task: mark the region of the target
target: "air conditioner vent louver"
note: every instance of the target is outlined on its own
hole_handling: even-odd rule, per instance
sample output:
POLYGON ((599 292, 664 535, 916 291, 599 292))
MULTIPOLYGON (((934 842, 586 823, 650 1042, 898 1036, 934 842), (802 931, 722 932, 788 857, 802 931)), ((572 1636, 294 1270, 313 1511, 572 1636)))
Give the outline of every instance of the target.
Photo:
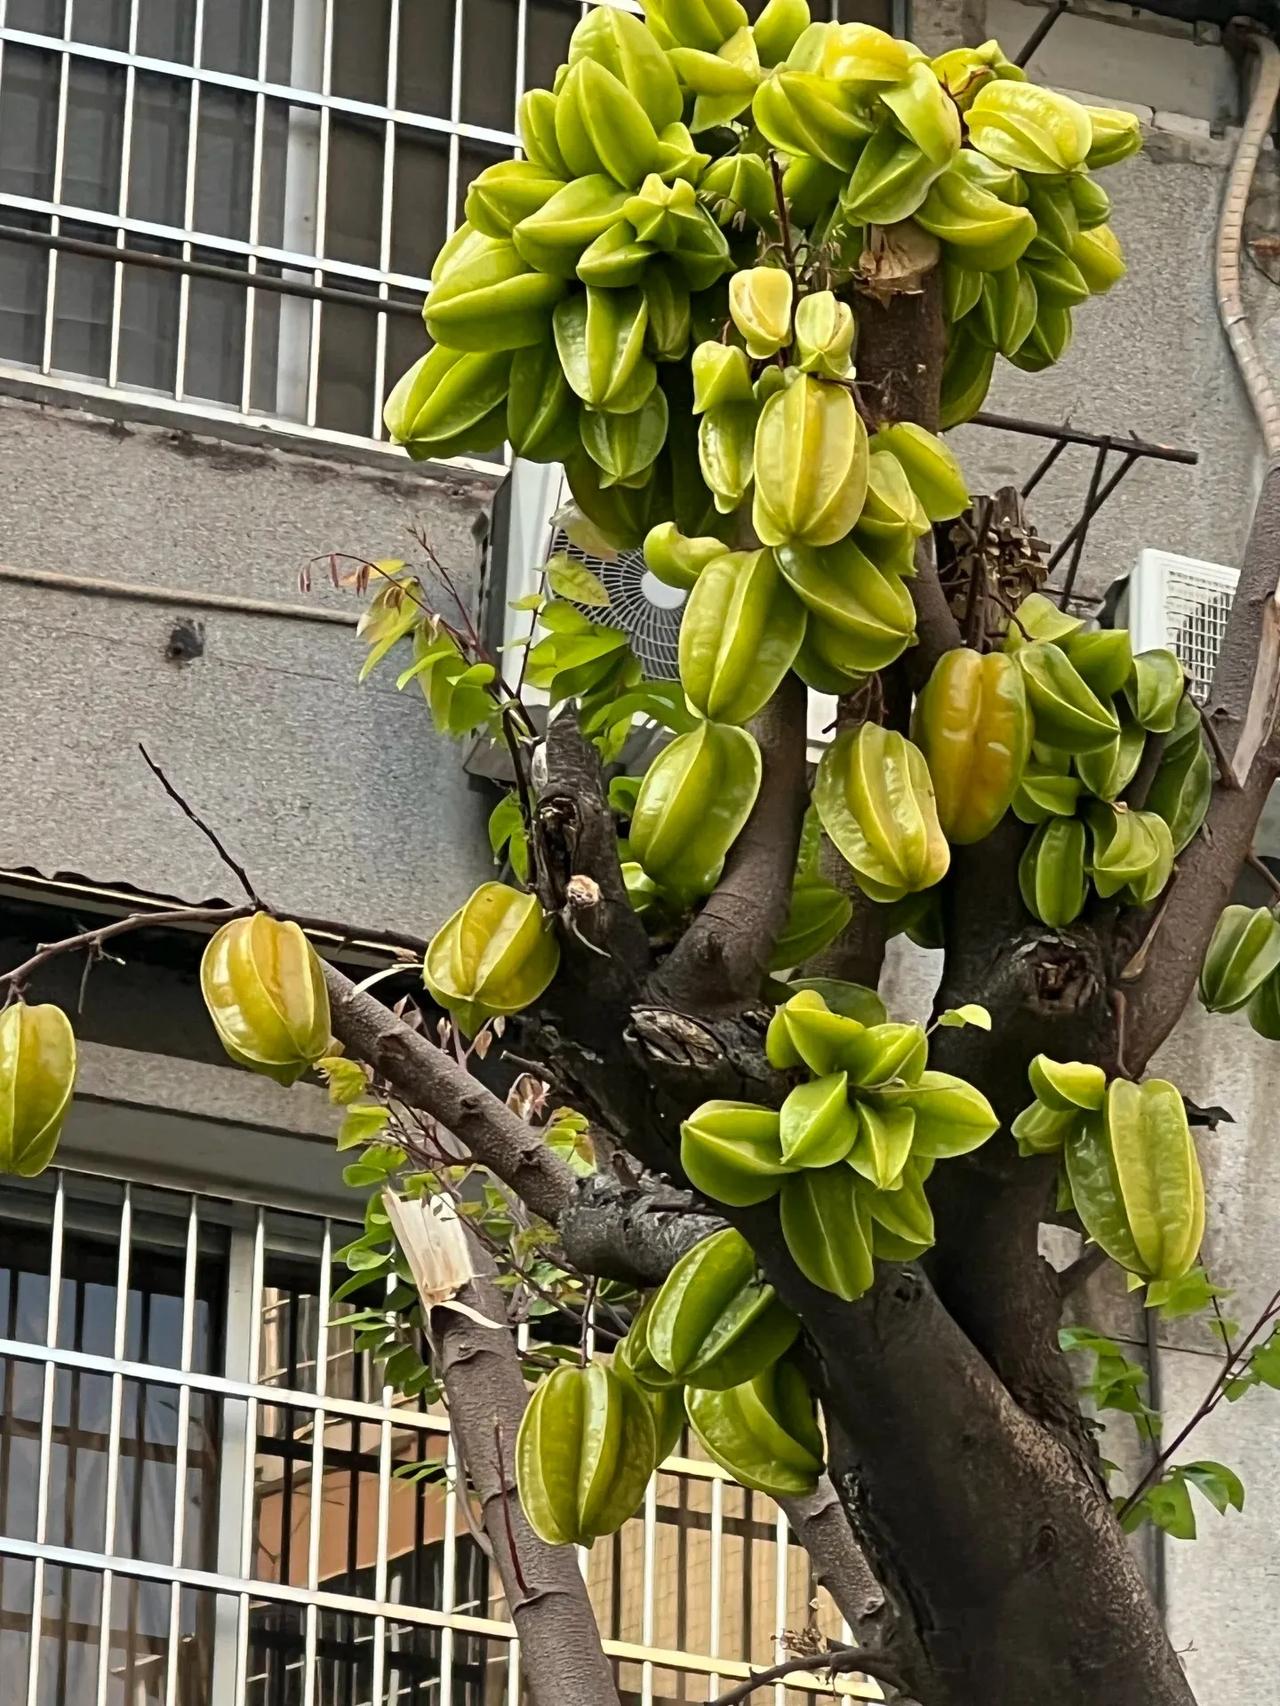
POLYGON ((1129 623, 1136 651, 1161 646, 1172 648, 1188 673, 1192 695, 1201 703, 1207 698, 1226 629, 1238 576, 1235 568, 1147 548, 1141 552, 1129 588, 1129 623))
POLYGON ((593 571, 609 594, 609 610, 582 606, 586 615, 624 630, 634 654, 647 678, 673 680, 678 676, 677 653, 681 617, 686 594, 661 583, 648 571, 640 550, 623 551, 613 561, 601 559, 572 544, 563 533, 556 531, 552 539, 551 554, 562 553, 593 571))

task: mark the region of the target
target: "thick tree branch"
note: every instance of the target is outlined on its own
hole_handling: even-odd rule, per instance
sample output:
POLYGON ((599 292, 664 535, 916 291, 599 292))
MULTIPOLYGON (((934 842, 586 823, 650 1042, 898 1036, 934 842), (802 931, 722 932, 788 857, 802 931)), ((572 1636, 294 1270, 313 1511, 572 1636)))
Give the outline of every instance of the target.
POLYGON ((516 1192, 533 1212, 552 1223, 576 1194, 577 1180, 571 1169, 549 1148, 542 1136, 453 1058, 406 1025, 369 992, 358 990, 336 967, 324 965, 334 1034, 352 1056, 362 1061, 390 1085, 397 1098, 435 1118, 454 1135, 477 1161, 488 1167, 516 1192))
MULTIPOLYGON (((664 1186, 626 1183, 606 1176, 581 1180, 546 1146, 540 1135, 455 1061, 393 1015, 369 992, 357 990, 336 968, 326 966, 334 1031, 350 1052, 384 1078, 398 1099, 431 1114, 559 1233, 567 1258, 583 1271, 646 1285, 658 1285, 679 1255, 724 1222, 693 1210, 686 1195, 664 1186)), ((792 1525, 813 1560, 815 1572, 852 1626, 862 1626, 881 1598, 828 1485, 813 1496, 786 1504, 792 1525)))
POLYGON ((798 1497, 783 1497, 779 1502, 793 1531, 799 1536, 809 1558, 815 1579, 828 1593, 850 1627, 860 1636, 880 1642, 887 1619, 885 1596, 854 1541, 849 1523, 838 1494, 828 1476, 823 1475, 813 1493, 798 1497))
POLYGON ((534 848, 538 894, 545 908, 562 921, 563 965, 552 997, 569 1004, 584 993, 595 1012, 607 1012, 614 1002, 629 999, 647 970, 650 955, 645 930, 628 897, 619 862, 615 823, 606 801, 598 753, 581 732, 573 704, 555 710, 549 722, 545 748, 548 779, 538 795, 534 825, 534 848))
POLYGON ((760 792, 748 822, 732 849, 719 885, 654 978, 653 989, 658 998, 685 1012, 729 1011, 756 1000, 772 949, 787 914, 803 815, 806 804, 807 691, 790 673, 752 727, 761 748, 763 774, 760 792))
POLYGON ((964 639, 938 576, 935 541, 931 533, 919 540, 916 549, 916 574, 908 584, 916 612, 917 645, 906 652, 903 660, 908 680, 913 690, 917 691, 924 685, 938 660, 945 652, 963 646, 964 639))
MULTIPOLYGON (((610 1662, 604 1652, 589 1596, 573 1548, 548 1545, 531 1530, 521 1505, 515 1483, 515 1440, 528 1395, 515 1342, 510 1330, 488 1330, 449 1309, 436 1309, 431 1317, 451 1424, 468 1477, 479 1499, 484 1528, 519 1639, 523 1680, 537 1706, 617 1706, 618 1696, 610 1662)), ((463 1288, 459 1298, 491 1320, 505 1320, 502 1296, 490 1278, 482 1275, 463 1288)))

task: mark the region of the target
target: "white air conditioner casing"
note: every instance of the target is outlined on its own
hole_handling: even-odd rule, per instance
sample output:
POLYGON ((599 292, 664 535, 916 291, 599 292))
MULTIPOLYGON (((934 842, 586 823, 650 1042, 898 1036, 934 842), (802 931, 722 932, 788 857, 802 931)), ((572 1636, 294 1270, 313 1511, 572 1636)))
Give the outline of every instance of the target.
POLYGON ((1141 551, 1127 590, 1127 621, 1135 652, 1164 647, 1172 649, 1186 668, 1194 697, 1202 701, 1207 697, 1238 579, 1238 569, 1149 547, 1141 551))

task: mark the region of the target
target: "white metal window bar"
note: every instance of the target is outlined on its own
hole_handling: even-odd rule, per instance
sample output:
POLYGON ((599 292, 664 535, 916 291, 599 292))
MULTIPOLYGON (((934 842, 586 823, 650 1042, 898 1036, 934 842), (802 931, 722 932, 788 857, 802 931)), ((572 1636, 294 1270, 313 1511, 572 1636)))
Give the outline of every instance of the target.
MULTIPOLYGON (((25 1706, 338 1706, 489 1706, 521 1699, 502 1596, 460 1518, 455 1458, 444 1415, 400 1403, 384 1388, 329 1305, 328 1259, 350 1230, 316 1217, 71 1174, 0 1191, 6 1258, 0 1265, 0 1373, 7 1401, 0 1427, 0 1595, 9 1661, 20 1648, 21 1696, 25 1706), (441 1461, 446 1484, 414 1487, 394 1474, 398 1463, 441 1461)), ((674 1456, 649 1488, 642 1515, 585 1559, 585 1571, 627 1702, 708 1701, 748 1665, 772 1662, 781 1633, 810 1623, 814 1590, 806 1559, 771 1503, 727 1484, 721 1470, 697 1456, 674 1456)), ((833 1688, 801 1680, 775 1695, 792 1706, 837 1694, 876 1699, 875 1688, 843 1680, 833 1688)), ((828 1606, 821 1625, 837 1638, 845 1631, 828 1606)))
MULTIPOLYGON (((485 166, 518 150, 513 110, 527 82, 548 80, 585 5, 576 0, 131 0, 0 0, 0 228, 0 258, 11 304, 0 320, 0 374, 88 396, 145 395, 149 405, 344 443, 384 443, 380 406, 389 386, 425 344, 414 314, 427 288, 430 258, 459 219, 468 182, 485 166), (69 262, 57 245, 70 237, 166 258, 178 268, 228 267, 243 281, 196 281, 192 270, 141 275, 133 262, 82 253, 69 262), (136 193, 140 175, 163 168, 181 175, 181 193, 163 218, 136 193), (383 308, 346 308, 336 297, 273 295, 256 278, 371 299, 383 308), (231 143, 216 128, 227 123, 248 146, 247 172, 237 175, 231 143), (40 292, 38 338, 23 334, 23 299, 40 292), (227 201, 228 217, 214 220, 201 208, 211 189, 227 201), (229 19, 242 22, 234 53, 222 50, 229 19), (84 143, 84 123, 99 125, 96 145, 84 143), (123 335, 136 314, 138 350, 123 335), (174 287, 158 313, 160 278, 174 287), (49 158, 37 157, 50 128, 49 158)), ((829 0, 830 15, 863 16, 902 27, 902 0, 829 0)), ((637 11, 635 0, 604 0, 637 11)))

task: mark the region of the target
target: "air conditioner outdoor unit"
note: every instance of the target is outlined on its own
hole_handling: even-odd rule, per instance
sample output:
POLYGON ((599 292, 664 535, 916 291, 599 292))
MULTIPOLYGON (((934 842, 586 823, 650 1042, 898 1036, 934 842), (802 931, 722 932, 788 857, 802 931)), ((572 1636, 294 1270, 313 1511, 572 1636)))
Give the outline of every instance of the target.
MULTIPOLYGON (((500 643, 507 647, 528 638, 530 613, 510 608, 512 603, 539 589, 543 567, 551 556, 562 553, 592 569, 609 594, 609 608, 588 610, 589 615, 624 630, 645 674, 654 679, 674 680, 678 675, 677 652, 681 616, 687 595, 658 581, 646 568, 640 550, 628 550, 607 561, 573 544, 555 524, 556 513, 571 497, 560 466, 535 464, 515 459, 497 509, 492 547, 491 634, 500 630, 500 643)), ((829 739, 828 731, 835 714, 835 699, 812 692, 809 697, 809 736, 811 755, 829 739)))
POLYGON ((1180 658, 1190 679, 1192 695, 1203 703, 1210 689, 1217 656, 1223 640, 1238 577, 1238 569, 1149 548, 1141 551, 1127 589, 1127 620, 1135 651, 1167 646, 1180 658))

